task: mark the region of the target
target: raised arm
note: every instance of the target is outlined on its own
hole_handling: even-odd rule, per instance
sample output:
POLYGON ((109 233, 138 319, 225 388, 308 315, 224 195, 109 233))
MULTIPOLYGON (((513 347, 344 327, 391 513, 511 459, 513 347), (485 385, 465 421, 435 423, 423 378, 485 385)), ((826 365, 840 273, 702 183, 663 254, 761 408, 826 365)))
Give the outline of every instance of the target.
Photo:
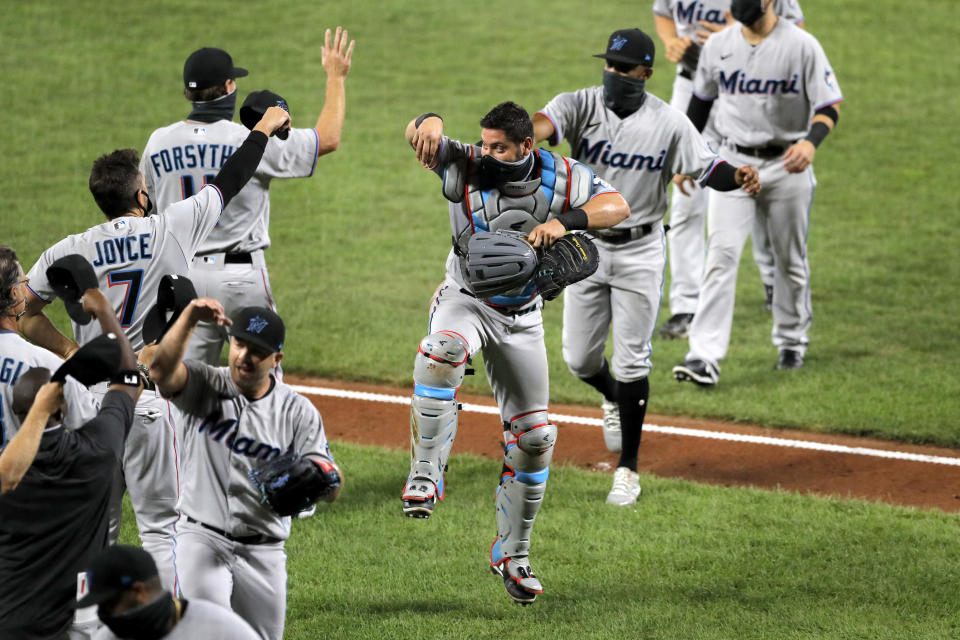
POLYGON ((26 302, 24 314, 18 318, 17 322, 19 331, 31 342, 52 352, 65 359, 69 357, 79 348, 77 344, 58 330, 46 315, 43 310, 48 303, 28 289, 26 295, 26 302))
POLYGON ((331 44, 331 29, 326 29, 324 45, 321 49, 322 63, 327 75, 325 101, 315 127, 319 142, 319 156, 338 150, 341 138, 345 115, 345 80, 350 70, 355 41, 348 41, 348 31, 338 26, 331 44))
POLYGON ((223 199, 223 208, 233 198, 254 174, 263 154, 269 136, 281 128, 289 125, 290 119, 289 113, 281 107, 274 106, 267 109, 261 119, 253 129, 241 146, 233 153, 215 177, 212 182, 220 192, 223 199))
POLYGON ((50 417, 61 408, 63 395, 63 384, 48 382, 40 388, 28 413, 19 430, 0 454, 0 493, 8 493, 17 487, 32 463, 37 453, 43 432, 47 425, 50 417))
POLYGON ((163 337, 149 366, 149 375, 164 396, 173 396, 181 392, 187 383, 188 372, 183 360, 187 344, 194 329, 200 321, 215 322, 221 326, 233 324, 225 315, 223 306, 214 298, 198 298, 193 300, 163 337))
POLYGON ((424 113, 408 123, 405 132, 405 137, 408 143, 415 150, 418 160, 424 168, 432 169, 437 163, 443 135, 443 122, 441 117, 434 113, 424 113))
MULTIPOLYGON (((119 321, 110 303, 99 289, 89 289, 82 296, 81 301, 84 310, 96 317, 104 334, 114 333, 121 348, 121 359, 118 365, 118 371, 122 373, 131 373, 137 370, 137 357, 126 335, 121 328, 119 321)), ((125 384, 111 384, 109 388, 123 392, 130 396, 133 401, 137 401, 143 388, 141 383, 136 386, 125 384)), ((135 379, 140 379, 138 374, 135 379)))

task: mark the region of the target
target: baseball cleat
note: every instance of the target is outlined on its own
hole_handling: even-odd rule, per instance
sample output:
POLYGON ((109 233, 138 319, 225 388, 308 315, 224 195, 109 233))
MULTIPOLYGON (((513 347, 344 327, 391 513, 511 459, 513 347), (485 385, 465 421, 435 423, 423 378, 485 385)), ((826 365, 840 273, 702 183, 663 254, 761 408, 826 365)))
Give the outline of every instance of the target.
POLYGON ((719 376, 719 372, 717 368, 702 360, 698 359, 690 359, 674 367, 672 371, 675 379, 679 382, 689 381, 705 387, 711 387, 717 384, 719 376))
POLYGON ((675 314, 668 319, 661 327, 659 331, 660 337, 666 339, 683 339, 688 337, 689 330, 694 314, 675 314))
POLYGON ((803 357, 799 351, 785 349, 780 351, 776 367, 777 370, 800 369, 803 365, 803 357))
POLYGON ((524 606, 531 604, 536 600, 537 595, 543 592, 542 585, 533 573, 527 557, 518 557, 514 558, 505 558, 496 564, 491 564, 491 571, 503 579, 506 592, 516 602, 524 606))
POLYGON ((615 453, 620 452, 622 448, 622 435, 619 408, 619 404, 604 399, 601 406, 603 411, 603 418, 602 427, 605 444, 608 450, 615 453))
POLYGON ((767 311, 772 311, 773 301, 773 286, 769 285, 764 285, 765 294, 764 309, 767 311))
POLYGON ((408 517, 420 518, 424 519, 430 517, 434 509, 436 498, 436 487, 432 481, 426 478, 408 478, 402 496, 403 513, 408 517))
POLYGON ((639 484, 638 473, 626 467, 618 467, 615 471, 613 477, 613 486, 606 499, 606 503, 617 506, 627 506, 635 504, 641 492, 641 488, 639 484))

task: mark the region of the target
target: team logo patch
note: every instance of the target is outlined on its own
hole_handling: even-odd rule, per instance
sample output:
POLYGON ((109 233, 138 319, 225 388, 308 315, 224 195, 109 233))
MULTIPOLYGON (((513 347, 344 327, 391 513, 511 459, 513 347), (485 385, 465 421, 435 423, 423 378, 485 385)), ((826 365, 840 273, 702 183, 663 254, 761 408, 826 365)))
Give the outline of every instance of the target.
POLYGON ((262 330, 268 326, 268 322, 260 316, 254 316, 250 321, 246 330, 247 332, 259 334, 263 331, 262 330))
POLYGON ((832 89, 834 87, 832 70, 826 69, 824 76, 824 81, 826 85, 832 89))
POLYGON ((613 51, 617 51, 621 50, 623 46, 627 43, 627 39, 622 37, 615 37, 611 43, 609 48, 613 51))

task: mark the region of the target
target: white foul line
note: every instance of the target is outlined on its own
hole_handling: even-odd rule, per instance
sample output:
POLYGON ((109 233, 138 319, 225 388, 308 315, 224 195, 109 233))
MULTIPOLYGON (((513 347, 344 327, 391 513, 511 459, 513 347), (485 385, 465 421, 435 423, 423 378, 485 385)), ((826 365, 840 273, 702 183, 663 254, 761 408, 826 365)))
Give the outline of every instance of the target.
MULTIPOLYGON (((901 460, 955 466, 960 466, 960 457, 950 457, 919 454, 906 452, 840 445, 809 441, 703 430, 650 424, 644 424, 643 430, 671 435, 794 448, 901 460)), ((410 397, 338 389, 334 388, 291 385, 294 390, 302 394, 395 404, 410 404, 410 397)), ((602 419, 562 414, 550 414, 557 422, 582 424, 592 426, 602 426, 602 419)), ((461 410, 498 416, 499 410, 494 406, 463 403, 461 410)))

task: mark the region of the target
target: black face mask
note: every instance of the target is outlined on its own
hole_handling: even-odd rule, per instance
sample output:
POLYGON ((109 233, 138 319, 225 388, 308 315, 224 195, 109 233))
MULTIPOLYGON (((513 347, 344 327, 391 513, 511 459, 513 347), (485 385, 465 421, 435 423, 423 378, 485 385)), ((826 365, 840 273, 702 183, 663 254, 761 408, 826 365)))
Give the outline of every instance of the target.
POLYGON ((603 74, 604 105, 622 118, 637 111, 643 104, 645 97, 645 80, 633 78, 605 70, 603 74))
POLYGON ((500 160, 490 155, 482 155, 480 163, 480 180, 481 188, 486 189, 498 187, 507 182, 521 181, 527 178, 533 165, 533 154, 532 152, 519 161, 511 162, 500 160))
POLYGON ((211 123, 221 120, 232 120, 234 116, 237 96, 237 91, 235 88, 234 91, 226 95, 216 99, 204 102, 192 102, 193 109, 186 119, 190 120, 211 123))
POLYGON ((168 627, 176 614, 176 606, 170 591, 165 591, 161 596, 152 602, 133 609, 116 616, 109 616, 98 612, 101 621, 119 638, 126 640, 156 640, 163 637, 168 631, 168 627))
POLYGON ((154 206, 151 198, 150 197, 149 193, 144 191, 146 193, 147 201, 146 207, 144 211, 144 217, 149 216, 153 210, 154 206))
POLYGON ((763 0, 732 0, 731 7, 731 13, 734 19, 746 26, 750 26, 759 20, 764 15, 763 0))

